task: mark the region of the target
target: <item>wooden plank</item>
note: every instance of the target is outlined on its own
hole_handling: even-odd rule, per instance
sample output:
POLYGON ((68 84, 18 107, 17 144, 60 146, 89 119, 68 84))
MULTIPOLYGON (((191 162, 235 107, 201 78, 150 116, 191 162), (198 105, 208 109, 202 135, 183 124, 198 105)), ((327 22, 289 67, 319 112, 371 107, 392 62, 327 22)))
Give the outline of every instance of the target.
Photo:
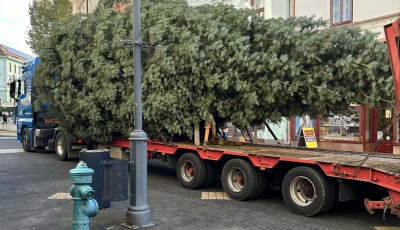
POLYGON ((200 146, 200 132, 199 123, 196 123, 194 126, 194 141, 196 146, 200 146))

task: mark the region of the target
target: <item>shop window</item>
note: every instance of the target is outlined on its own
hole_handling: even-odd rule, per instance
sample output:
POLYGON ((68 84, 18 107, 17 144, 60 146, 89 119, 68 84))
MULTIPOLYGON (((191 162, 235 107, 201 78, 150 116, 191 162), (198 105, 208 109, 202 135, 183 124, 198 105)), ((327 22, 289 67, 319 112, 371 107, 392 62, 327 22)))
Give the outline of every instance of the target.
POLYGON ((332 25, 346 23, 352 22, 352 5, 353 1, 351 0, 331 0, 331 21, 332 25))
POLYGON ((365 130, 365 141, 367 142, 371 142, 372 140, 372 119, 373 109, 369 107, 366 107, 365 119, 366 123, 365 130))
POLYGON ((350 106, 348 113, 344 114, 337 114, 331 113, 322 117, 321 122, 321 128, 320 139, 329 140, 357 141, 360 141, 360 120, 359 116, 360 112, 360 106, 350 106))

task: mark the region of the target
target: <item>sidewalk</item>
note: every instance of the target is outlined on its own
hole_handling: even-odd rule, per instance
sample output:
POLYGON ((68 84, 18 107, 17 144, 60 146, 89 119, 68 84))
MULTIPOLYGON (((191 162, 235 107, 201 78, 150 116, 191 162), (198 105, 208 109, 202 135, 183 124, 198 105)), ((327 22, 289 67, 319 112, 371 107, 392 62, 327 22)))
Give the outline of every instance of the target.
POLYGON ((15 124, 0 124, 0 136, 17 136, 17 125, 15 124))

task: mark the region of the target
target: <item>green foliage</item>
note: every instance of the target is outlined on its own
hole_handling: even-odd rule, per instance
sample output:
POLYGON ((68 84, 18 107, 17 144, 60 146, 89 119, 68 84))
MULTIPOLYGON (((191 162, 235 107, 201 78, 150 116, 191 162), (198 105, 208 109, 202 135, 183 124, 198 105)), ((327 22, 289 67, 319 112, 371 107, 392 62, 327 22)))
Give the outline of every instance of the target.
MULTIPOLYGON (((393 86, 389 71, 386 49, 383 44, 375 42, 375 35, 356 28, 343 27, 321 30, 325 25, 324 21, 307 18, 274 19, 266 20, 258 17, 251 11, 224 5, 207 5, 190 8, 184 0, 142 1, 141 12, 142 40, 164 43, 155 49, 144 49, 142 53, 143 75, 143 115, 144 129, 150 138, 168 140, 172 135, 193 138, 193 123, 213 118, 219 125, 230 121, 240 127, 259 124, 265 120, 278 121, 283 117, 306 114, 315 115, 329 111, 336 112, 345 111, 350 103, 369 104, 376 107, 385 106, 393 100, 393 86)), ((75 16, 62 23, 58 22, 52 26, 47 42, 42 44, 39 51, 41 62, 36 71, 35 84, 38 88, 41 100, 50 102, 53 113, 68 131, 80 137, 100 142, 108 141, 113 137, 128 137, 133 128, 133 57, 131 49, 117 47, 116 42, 132 39, 132 13, 130 6, 123 14, 107 8, 99 10, 85 18, 75 16), (54 83, 54 72, 59 77, 54 83)))
POLYGON ((49 32, 52 22, 60 20, 65 20, 72 15, 72 6, 69 0, 33 0, 29 6, 30 22, 31 27, 28 32, 28 38, 27 42, 33 51, 38 54, 38 43, 44 42, 49 35, 49 32))

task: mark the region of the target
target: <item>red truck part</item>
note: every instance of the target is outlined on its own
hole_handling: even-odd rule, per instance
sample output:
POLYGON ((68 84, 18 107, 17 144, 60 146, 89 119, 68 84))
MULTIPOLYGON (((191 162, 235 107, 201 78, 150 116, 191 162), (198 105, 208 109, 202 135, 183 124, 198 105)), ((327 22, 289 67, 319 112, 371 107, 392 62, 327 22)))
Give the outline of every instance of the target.
POLYGON ((388 49, 390 62, 395 85, 396 95, 397 101, 397 105, 400 106, 400 72, 400 61, 399 54, 400 50, 399 45, 400 38, 399 40, 400 32, 400 19, 388 25, 384 26, 384 29, 386 41, 388 49))
MULTIPOLYGON (((254 191, 244 194, 239 193, 251 183, 260 184, 265 182, 260 173, 268 174, 277 171, 283 171, 282 190, 285 202, 291 211, 301 215, 310 216, 327 211, 333 206, 337 199, 348 200, 345 187, 347 181, 353 181, 366 182, 387 189, 388 196, 382 200, 377 201, 365 200, 365 206, 371 213, 376 209, 390 210, 391 213, 400 216, 400 156, 380 155, 371 157, 360 166, 366 156, 359 153, 327 150, 321 149, 313 149, 267 145, 259 145, 243 143, 239 145, 217 145, 209 144, 205 146, 196 146, 191 143, 168 143, 149 140, 147 146, 148 158, 157 159, 166 156, 170 160, 174 160, 178 178, 184 187, 192 189, 202 186, 207 177, 208 171, 213 170, 212 175, 215 175, 215 169, 210 169, 212 162, 220 162, 222 169, 221 180, 225 191, 232 199, 241 200, 252 198, 256 191, 258 186, 253 186, 254 191), (321 202, 319 206, 310 209, 308 203, 316 203, 316 197, 320 196, 318 185, 327 190, 332 190, 325 200, 321 202), (196 178, 196 173, 204 176, 198 183, 192 183, 196 178), (331 185, 334 180, 338 181, 339 186, 331 185), (226 169, 227 165, 232 165, 230 169, 226 169), (315 183, 322 181, 321 186, 315 183), (185 162, 180 164, 179 160, 185 162), (181 160, 182 156, 186 160, 181 160)), ((119 139, 113 141, 110 145, 129 148, 129 141, 119 139)))

